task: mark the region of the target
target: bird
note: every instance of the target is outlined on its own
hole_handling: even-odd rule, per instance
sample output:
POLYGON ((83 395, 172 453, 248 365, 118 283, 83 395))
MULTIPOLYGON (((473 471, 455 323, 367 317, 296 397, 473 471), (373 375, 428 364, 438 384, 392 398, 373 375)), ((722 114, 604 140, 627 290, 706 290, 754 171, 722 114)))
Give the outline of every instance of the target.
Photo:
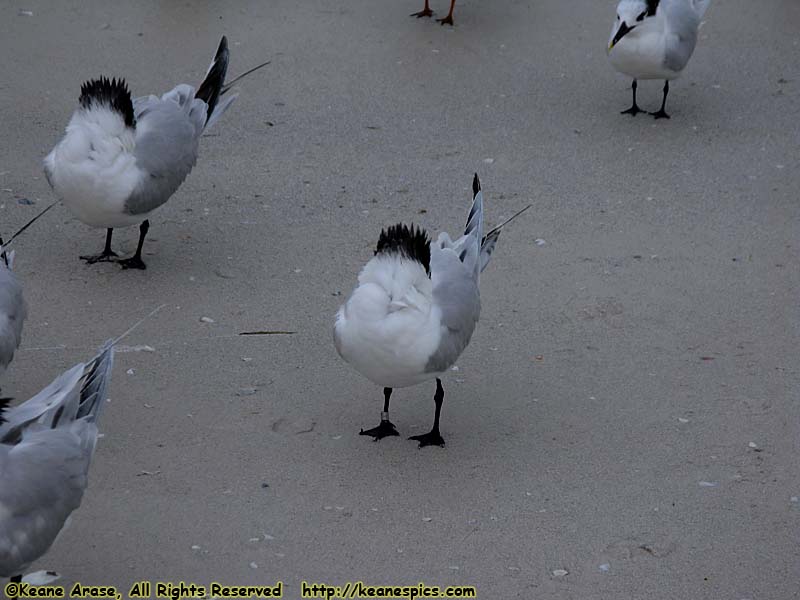
POLYGON ((357 371, 384 389, 384 405, 379 426, 359 432, 376 440, 400 434, 389 418, 389 403, 393 389, 410 386, 436 378, 434 423, 430 432, 408 438, 419 442, 419 447, 445 444, 439 425, 444 392, 440 376, 453 365, 469 343, 480 314, 479 275, 489 262, 503 226, 530 207, 526 207, 485 235, 483 231, 483 196, 479 179, 476 173, 473 180, 473 200, 463 235, 454 241, 442 231, 434 243, 424 229, 399 223, 381 230, 374 256, 361 270, 356 288, 337 312, 334 328, 334 344, 339 355, 357 371))
POLYGON ((22 287, 15 275, 13 267, 15 252, 6 250, 3 246, 2 239, 0 239, 0 376, 5 372, 21 342, 24 321, 27 317, 27 306, 23 296, 22 287))
MULTIPOLYGON (((454 7, 456 0, 451 0, 450 8, 447 16, 441 19, 436 20, 442 25, 448 24, 452 26, 454 25, 453 14, 454 7)), ((424 6, 423 10, 410 15, 418 18, 425 17, 430 17, 434 14, 429 5, 429 0, 424 0, 424 6)))
POLYGON ((695 48, 700 21, 712 0, 621 0, 617 7, 616 17, 612 28, 607 51, 610 62, 616 70, 633 78, 632 87, 633 105, 620 113, 634 116, 642 111, 636 103, 637 79, 664 79, 662 104, 658 111, 648 113, 658 119, 671 117, 664 111, 669 90, 669 81, 678 77, 686 66, 695 48))
POLYGON ((88 482, 88 474, 98 435, 97 421, 107 398, 114 358, 114 342, 108 341, 94 358, 86 363, 80 363, 60 375, 40 392, 27 401, 14 407, 9 407, 9 399, 0 400, 0 526, 0 577, 10 577, 12 582, 20 582, 22 574, 29 565, 47 552, 73 511, 79 507, 88 482))
POLYGON ((197 89, 187 84, 180 84, 160 97, 154 95, 132 98, 124 79, 101 77, 82 84, 78 108, 71 117, 64 136, 44 160, 44 172, 51 187, 75 216, 89 226, 107 229, 105 247, 100 254, 80 256, 89 264, 104 261, 116 261, 124 268, 146 269, 142 256, 142 246, 150 225, 148 216, 174 194, 196 164, 200 136, 221 117, 237 96, 226 94, 234 82, 269 63, 263 63, 226 85, 225 80, 229 59, 228 40, 223 36, 204 80, 197 89), (131 226, 140 223, 137 249, 132 257, 121 260, 111 248, 112 229, 131 226))

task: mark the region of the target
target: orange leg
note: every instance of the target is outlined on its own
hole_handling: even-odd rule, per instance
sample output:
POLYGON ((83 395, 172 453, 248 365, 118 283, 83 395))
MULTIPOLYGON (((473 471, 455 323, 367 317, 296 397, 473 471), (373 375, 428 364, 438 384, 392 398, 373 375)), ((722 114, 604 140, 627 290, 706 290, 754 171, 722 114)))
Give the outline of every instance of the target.
POLYGON ((421 12, 413 13, 409 16, 414 16, 418 18, 425 17, 430 17, 434 14, 429 7, 429 0, 425 0, 424 8, 421 12))
MULTIPOLYGON (((453 13, 454 7, 456 0, 451 0, 450 10, 448 14, 445 18, 436 20, 443 25, 445 24, 454 25, 453 18, 453 13)), ((426 5, 428 1, 426 0, 426 5)))

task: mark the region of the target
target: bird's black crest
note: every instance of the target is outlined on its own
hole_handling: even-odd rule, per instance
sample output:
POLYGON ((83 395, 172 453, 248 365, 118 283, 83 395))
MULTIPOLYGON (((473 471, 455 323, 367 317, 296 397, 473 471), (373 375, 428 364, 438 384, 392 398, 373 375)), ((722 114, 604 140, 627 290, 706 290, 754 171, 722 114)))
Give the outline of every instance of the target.
POLYGON ((131 96, 124 79, 108 79, 104 77, 88 81, 81 86, 81 94, 79 101, 81 107, 88 109, 95 105, 106 105, 123 116, 126 126, 135 128, 135 120, 131 96))
POLYGON ((660 0, 646 0, 647 10, 647 16, 655 16, 660 0))
POLYGON ((480 181, 478 177, 477 173, 475 173, 473 181, 473 196, 477 195, 477 193, 482 190, 481 189, 480 181))
POLYGON ((430 241, 425 230, 421 228, 415 228, 413 224, 409 227, 400 223, 381 231, 375 254, 384 253, 396 253, 418 262, 424 266, 426 273, 430 276, 430 241))

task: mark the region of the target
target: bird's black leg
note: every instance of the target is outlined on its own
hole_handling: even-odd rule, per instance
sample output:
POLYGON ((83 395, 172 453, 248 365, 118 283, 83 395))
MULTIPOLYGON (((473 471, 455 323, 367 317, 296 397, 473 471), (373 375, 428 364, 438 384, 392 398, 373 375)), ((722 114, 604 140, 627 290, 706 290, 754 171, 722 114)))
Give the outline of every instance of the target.
POLYGON ((431 431, 425 434, 409 437, 410 440, 418 441, 420 448, 431 445, 437 445, 441 447, 445 447, 445 442, 440 434, 439 427, 440 413, 444 397, 444 393, 441 380, 437 377, 437 389, 434 397, 435 407, 435 416, 433 426, 431 431))
POLYGON ((621 114, 629 114, 635 116, 640 112, 644 112, 638 106, 636 100, 637 84, 637 80, 634 79, 632 85, 633 104, 631 108, 627 109, 628 110, 621 111, 621 114))
MULTIPOLYGON (((19 575, 13 576, 10 578, 9 582, 12 583, 16 583, 18 584, 22 582, 22 576, 20 573, 19 575)), ((17 600, 18 596, 15 596, 10 599, 12 600, 17 600)))
POLYGON ((447 16, 441 19, 436 20, 442 25, 448 24, 452 26, 454 25, 453 18, 453 13, 455 2, 457 0, 451 0, 451 4, 449 12, 447 16))
POLYGON ((128 269, 132 268, 139 269, 146 269, 146 266, 142 260, 141 255, 144 240, 149 228, 149 220, 146 219, 140 226, 140 233, 136 253, 131 257, 127 259, 121 260, 119 262, 123 269, 128 269))
POLYGON ((409 16, 414 16, 418 18, 425 17, 430 17, 434 14, 429 7, 429 0, 425 0, 425 4, 423 10, 416 13, 413 13, 409 16))
POLYGON ((372 436, 376 442, 386 436, 398 436, 399 434, 394 425, 389 420, 389 405, 392 388, 388 387, 384 387, 384 396, 385 398, 383 411, 381 414, 381 422, 378 426, 368 430, 361 430, 359 435, 365 435, 372 436))
POLYGON ((104 250, 100 254, 94 255, 84 255, 80 256, 80 259, 85 260, 89 264, 93 264, 97 262, 106 262, 114 260, 118 255, 111 250, 111 242, 113 229, 108 227, 107 232, 105 246, 104 250))
POLYGON ((663 90, 663 95, 662 104, 660 110, 656 112, 651 113, 656 119, 665 118, 669 119, 670 117, 665 111, 665 106, 668 93, 669 89, 669 81, 665 79, 665 84, 663 90))

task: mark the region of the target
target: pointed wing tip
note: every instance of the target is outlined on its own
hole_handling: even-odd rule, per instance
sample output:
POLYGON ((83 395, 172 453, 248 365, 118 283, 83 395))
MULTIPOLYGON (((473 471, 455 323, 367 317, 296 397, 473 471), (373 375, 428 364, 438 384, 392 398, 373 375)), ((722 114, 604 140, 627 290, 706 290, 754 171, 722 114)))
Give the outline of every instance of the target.
POLYGON ((481 192, 481 187, 479 178, 477 173, 474 174, 473 185, 473 196, 477 195, 480 190, 481 192))

